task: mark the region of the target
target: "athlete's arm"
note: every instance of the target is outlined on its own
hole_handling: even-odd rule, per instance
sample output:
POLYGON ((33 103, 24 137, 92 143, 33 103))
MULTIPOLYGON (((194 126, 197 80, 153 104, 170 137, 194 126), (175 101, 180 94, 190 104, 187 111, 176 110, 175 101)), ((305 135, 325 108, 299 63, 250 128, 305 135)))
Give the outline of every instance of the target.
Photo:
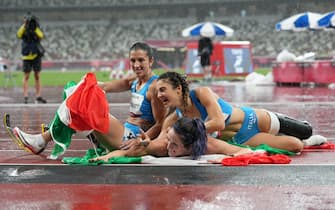
POLYGON ((136 76, 134 74, 123 79, 110 81, 104 82, 99 82, 98 85, 106 92, 121 92, 129 90, 131 86, 131 82, 135 80, 136 78, 136 76))
POLYGON ((231 156, 235 156, 239 154, 249 153, 253 151, 252 150, 248 148, 243 148, 238 146, 232 145, 222 140, 216 139, 210 136, 208 136, 207 149, 207 154, 222 154, 231 156))
POLYGON ((156 82, 155 80, 150 86, 148 93, 147 92, 147 97, 151 104, 153 116, 155 121, 155 124, 146 131, 146 134, 152 139, 156 138, 160 133, 164 120, 167 114, 167 110, 166 109, 160 100, 158 99, 155 86, 156 82))
POLYGON ((216 131, 220 131, 224 129, 225 127, 225 120, 227 116, 222 111, 217 101, 218 97, 212 90, 207 87, 200 87, 195 90, 196 95, 202 105, 205 107, 208 114, 208 118, 205 123, 205 126, 208 134, 216 131))
POLYGON ((163 123, 161 131, 159 135, 156 139, 150 141, 150 142, 146 147, 145 149, 147 154, 149 154, 155 156, 168 156, 167 149, 167 142, 168 144, 167 137, 167 132, 170 127, 176 122, 178 118, 175 112, 172 113, 166 117, 163 123))
POLYGON ((175 113, 172 113, 165 119, 163 125, 162 124, 162 129, 159 135, 156 139, 149 141, 149 144, 143 145, 141 140, 137 138, 137 139, 127 141, 123 144, 121 145, 120 149, 127 151, 124 153, 130 156, 148 155, 159 156, 166 156, 168 155, 167 150, 167 136, 166 138, 168 128, 172 126, 176 121, 177 117, 175 113), (136 151, 136 153, 133 152, 136 151))

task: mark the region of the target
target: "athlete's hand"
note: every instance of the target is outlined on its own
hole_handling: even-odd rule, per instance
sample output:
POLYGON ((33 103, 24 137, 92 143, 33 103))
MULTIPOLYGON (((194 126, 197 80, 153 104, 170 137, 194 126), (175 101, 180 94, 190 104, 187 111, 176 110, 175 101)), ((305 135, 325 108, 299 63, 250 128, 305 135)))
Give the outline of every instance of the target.
POLYGON ((120 150, 126 152, 127 156, 142 156, 147 154, 146 148, 150 142, 150 138, 143 132, 135 139, 129 140, 128 141, 121 145, 120 150))
POLYGON ((106 163, 110 158, 114 157, 118 157, 125 156, 125 151, 120 150, 116 150, 114 151, 113 151, 105 155, 90 159, 89 162, 95 162, 101 160, 105 161, 106 163))
POLYGON ((131 140, 126 140, 128 141, 123 142, 119 148, 121 150, 127 150, 132 147, 138 144, 139 144, 140 140, 138 139, 129 139, 131 140))
POLYGON ((242 148, 237 152, 235 152, 235 153, 231 155, 227 155, 227 157, 217 159, 211 160, 206 161, 213 164, 221 164, 223 159, 226 158, 232 157, 236 157, 241 155, 253 153, 254 151, 248 148, 242 148))
POLYGON ((135 139, 131 139, 124 142, 123 142, 119 148, 121 150, 127 150, 131 148, 132 147, 144 146, 144 147, 148 146, 148 145, 150 142, 151 141, 149 136, 143 131, 140 132, 142 133, 138 135, 135 139))
POLYGON ((253 153, 254 151, 248 148, 241 148, 240 150, 232 155, 234 157, 245 154, 253 153))

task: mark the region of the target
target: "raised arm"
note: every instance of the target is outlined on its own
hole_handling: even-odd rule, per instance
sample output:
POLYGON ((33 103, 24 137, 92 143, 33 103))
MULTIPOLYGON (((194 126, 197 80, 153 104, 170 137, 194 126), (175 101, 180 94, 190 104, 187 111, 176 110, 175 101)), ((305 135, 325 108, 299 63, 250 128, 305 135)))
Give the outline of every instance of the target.
POLYGON ((34 31, 37 36, 40 40, 44 38, 44 34, 40 28, 38 27, 36 27, 35 31, 34 31))
POLYGON ((22 25, 21 25, 17 32, 17 38, 22 39, 24 33, 26 29, 25 28, 25 24, 24 24, 22 25))

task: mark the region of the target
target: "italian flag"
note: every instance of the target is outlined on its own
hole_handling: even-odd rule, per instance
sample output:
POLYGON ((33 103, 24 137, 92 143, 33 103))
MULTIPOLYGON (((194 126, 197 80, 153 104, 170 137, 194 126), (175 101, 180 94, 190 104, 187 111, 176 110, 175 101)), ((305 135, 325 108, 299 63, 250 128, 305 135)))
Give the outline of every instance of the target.
POLYGON ((106 134, 109 130, 109 105, 104 91, 98 86, 95 74, 91 73, 87 73, 81 81, 77 85, 73 82, 68 83, 64 90, 64 100, 59 107, 53 120, 50 125, 50 132, 55 144, 54 148, 49 158, 52 159, 56 159, 63 154, 70 144, 74 133, 86 133, 86 135, 94 130, 106 134))
POLYGON ((62 122, 77 131, 94 130, 98 131, 102 133, 107 133, 109 128, 109 108, 105 93, 97 84, 95 74, 91 73, 87 73, 83 79, 80 83, 72 89, 67 90, 69 95, 67 97, 63 102, 58 112, 58 113, 61 118, 62 122))

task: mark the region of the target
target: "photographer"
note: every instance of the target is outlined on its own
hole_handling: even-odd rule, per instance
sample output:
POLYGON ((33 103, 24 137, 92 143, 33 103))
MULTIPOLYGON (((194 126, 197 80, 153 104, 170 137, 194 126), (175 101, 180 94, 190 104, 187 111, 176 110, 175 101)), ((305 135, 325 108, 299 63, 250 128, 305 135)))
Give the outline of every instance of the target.
POLYGON ((21 26, 17 32, 17 37, 22 40, 21 46, 22 48, 21 52, 23 61, 23 73, 24 71, 23 87, 24 103, 27 104, 28 102, 28 82, 30 74, 32 70, 34 71, 35 83, 35 90, 36 88, 35 96, 36 98, 35 103, 48 103, 45 99, 41 97, 41 92, 40 73, 41 69, 42 57, 44 53, 44 49, 40 43, 40 40, 44 38, 44 34, 40 28, 37 18, 29 12, 24 17, 24 22, 21 26))

